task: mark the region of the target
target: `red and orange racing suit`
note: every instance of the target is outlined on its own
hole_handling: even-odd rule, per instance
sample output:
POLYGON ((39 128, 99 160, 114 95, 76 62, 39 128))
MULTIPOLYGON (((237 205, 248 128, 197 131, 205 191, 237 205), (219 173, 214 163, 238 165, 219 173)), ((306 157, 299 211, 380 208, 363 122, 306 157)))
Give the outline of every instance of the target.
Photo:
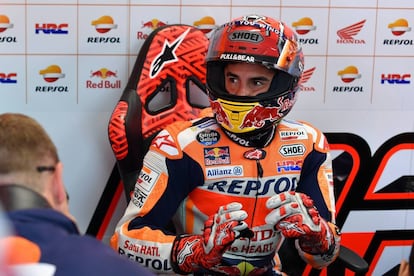
POLYGON ((205 220, 222 206, 232 202, 240 202, 248 215, 246 222, 254 233, 254 238, 238 238, 223 255, 222 264, 226 266, 234 266, 240 270, 240 275, 276 275, 277 252, 283 240, 281 234, 265 222, 265 218, 269 211, 265 206, 266 200, 275 194, 287 191, 295 191, 305 193, 311 197, 320 214, 326 221, 334 223, 335 210, 331 161, 328 144, 322 132, 305 122, 282 120, 278 125, 272 141, 263 149, 248 147, 248 141, 234 141, 226 135, 213 118, 204 118, 190 122, 176 122, 166 128, 155 137, 146 156, 130 202, 111 239, 111 244, 120 254, 125 255, 160 274, 173 273, 170 262, 171 249, 176 234, 168 231, 166 226, 172 220, 178 234, 183 233, 200 234, 205 220))

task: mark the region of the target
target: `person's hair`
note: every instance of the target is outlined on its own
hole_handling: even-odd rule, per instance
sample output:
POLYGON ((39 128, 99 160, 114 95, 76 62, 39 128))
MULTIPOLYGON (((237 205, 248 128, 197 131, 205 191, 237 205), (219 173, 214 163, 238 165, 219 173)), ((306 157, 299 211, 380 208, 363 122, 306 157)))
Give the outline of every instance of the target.
MULTIPOLYGON (((24 175, 27 177, 39 175, 42 170, 53 170, 53 166, 59 161, 59 159, 56 147, 44 128, 34 119, 26 115, 17 113, 4 113, 0 115, 0 176, 15 175, 24 175)), ((29 184, 27 183, 13 183, 16 184, 29 184)))

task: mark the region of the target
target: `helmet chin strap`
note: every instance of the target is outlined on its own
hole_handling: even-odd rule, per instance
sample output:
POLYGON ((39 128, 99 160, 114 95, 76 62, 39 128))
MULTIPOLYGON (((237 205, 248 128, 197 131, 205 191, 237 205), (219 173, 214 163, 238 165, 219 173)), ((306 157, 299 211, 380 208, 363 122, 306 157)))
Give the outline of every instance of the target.
POLYGON ((263 148, 267 146, 273 139, 275 135, 275 132, 277 124, 273 124, 273 125, 264 129, 258 129, 251 132, 245 133, 234 133, 227 130, 223 128, 224 131, 229 138, 240 145, 247 147, 259 148, 263 148))

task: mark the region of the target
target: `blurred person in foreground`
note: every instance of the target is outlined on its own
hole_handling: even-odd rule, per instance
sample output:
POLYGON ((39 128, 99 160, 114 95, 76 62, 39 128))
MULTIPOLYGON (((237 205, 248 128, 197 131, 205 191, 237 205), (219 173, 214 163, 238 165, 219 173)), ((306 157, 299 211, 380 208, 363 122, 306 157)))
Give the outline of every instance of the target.
POLYGON ((22 114, 14 113, 0 114, 0 201, 8 218, 11 222, 13 234, 8 240, 2 239, 3 244, 10 245, 9 265, 21 265, 35 263, 47 264, 52 266, 54 270, 47 269, 55 275, 154 275, 131 261, 121 257, 108 246, 93 237, 80 234, 74 218, 69 211, 67 194, 63 181, 63 165, 59 159, 57 149, 49 136, 42 126, 32 118, 22 114))
POLYGON ((282 275, 284 254, 278 251, 285 239, 293 241, 292 249, 307 263, 318 269, 324 268, 334 261, 339 252, 340 236, 335 223, 335 202, 333 190, 332 167, 328 142, 322 132, 309 123, 284 119, 295 103, 304 66, 303 54, 294 32, 284 23, 266 16, 248 15, 233 20, 215 29, 211 35, 206 59, 207 73, 207 91, 210 99, 212 114, 190 122, 176 122, 162 130, 153 140, 143 162, 143 167, 136 182, 132 198, 111 239, 111 244, 119 253, 146 265, 158 273, 206 275, 282 275), (171 220, 176 230, 170 232, 167 226, 171 220), (137 248, 153 248, 153 250, 137 250, 137 248))
POLYGON ((411 247, 410 254, 408 260, 403 259, 400 264, 399 270, 398 272, 398 276, 413 276, 414 274, 414 242, 413 242, 411 247))

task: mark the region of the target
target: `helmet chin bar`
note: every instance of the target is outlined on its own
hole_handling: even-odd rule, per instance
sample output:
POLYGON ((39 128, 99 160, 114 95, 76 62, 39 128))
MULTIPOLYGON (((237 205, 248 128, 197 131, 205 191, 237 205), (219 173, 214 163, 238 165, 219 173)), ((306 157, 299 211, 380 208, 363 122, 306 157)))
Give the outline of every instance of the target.
POLYGON ((267 146, 272 140, 274 136, 277 124, 278 123, 274 123, 274 124, 262 129, 244 133, 234 133, 224 128, 223 129, 226 135, 232 140, 241 146, 257 148, 263 148, 267 146))
POLYGON ((210 98, 210 104, 217 122, 223 128, 230 132, 238 135, 240 134, 247 133, 250 135, 256 134, 278 123, 291 109, 294 103, 294 93, 290 92, 276 98, 259 101, 253 97, 249 97, 254 100, 242 102, 223 97, 214 98, 213 93, 209 94, 210 98))

